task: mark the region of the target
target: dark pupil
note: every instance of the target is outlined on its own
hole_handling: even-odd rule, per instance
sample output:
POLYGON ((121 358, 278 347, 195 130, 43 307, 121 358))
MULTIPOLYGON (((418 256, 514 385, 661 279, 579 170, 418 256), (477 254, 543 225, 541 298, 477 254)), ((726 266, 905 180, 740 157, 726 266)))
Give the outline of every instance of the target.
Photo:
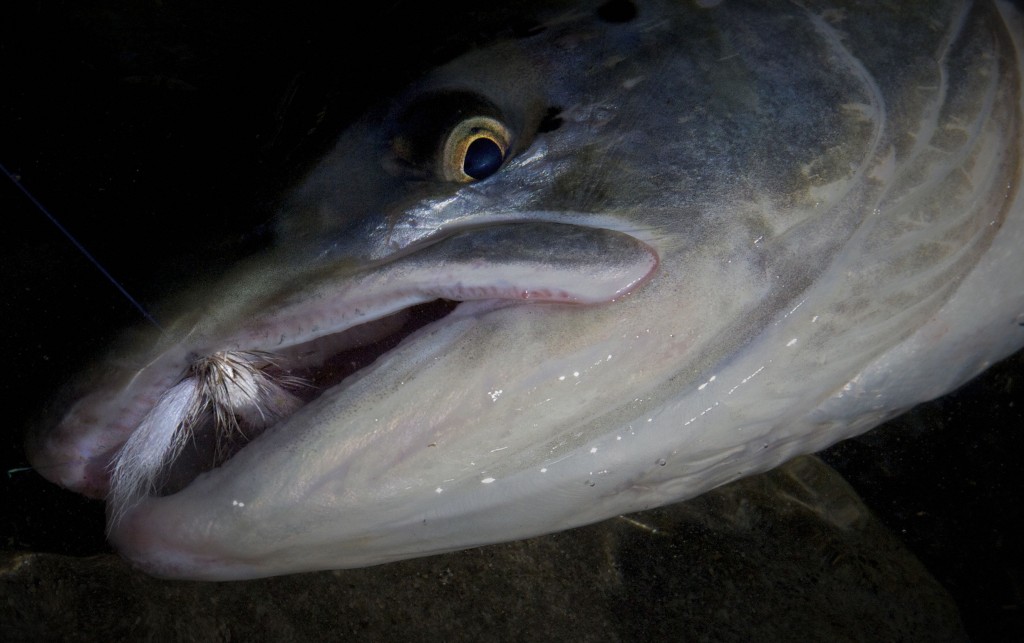
POLYGON ((466 151, 463 167, 465 174, 477 180, 483 179, 495 173, 500 167, 503 159, 501 149, 493 140, 486 138, 478 138, 469 145, 466 151))

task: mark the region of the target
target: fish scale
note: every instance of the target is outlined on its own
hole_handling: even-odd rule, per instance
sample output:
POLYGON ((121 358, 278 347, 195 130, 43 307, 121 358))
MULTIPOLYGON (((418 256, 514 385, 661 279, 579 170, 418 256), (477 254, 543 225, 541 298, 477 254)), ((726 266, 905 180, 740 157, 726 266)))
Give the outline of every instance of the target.
POLYGON ((60 484, 103 490, 105 481, 81 480, 79 467, 99 476, 136 423, 118 412, 143 412, 197 360, 221 351, 269 351, 330 362, 329 348, 347 344, 338 334, 436 298, 463 300, 447 315, 431 319, 356 371, 329 385, 217 466, 139 500, 110 525, 110 542, 142 569, 161 576, 217 580, 370 565, 555 531, 690 497, 871 428, 902 410, 950 390, 1024 344, 1022 169, 1022 41, 1019 13, 1007 3, 779 3, 757 2, 687 3, 651 1, 624 12, 596 2, 553 6, 527 29, 480 47, 424 75, 347 129, 281 205, 276 248, 242 262, 215 284, 197 285, 163 331, 116 361, 127 366, 94 387, 56 427, 41 427, 30 443, 34 466, 60 484), (451 139, 463 118, 507 127, 500 168, 488 165, 475 182, 448 181, 442 169, 463 160, 438 156, 469 147, 451 139))

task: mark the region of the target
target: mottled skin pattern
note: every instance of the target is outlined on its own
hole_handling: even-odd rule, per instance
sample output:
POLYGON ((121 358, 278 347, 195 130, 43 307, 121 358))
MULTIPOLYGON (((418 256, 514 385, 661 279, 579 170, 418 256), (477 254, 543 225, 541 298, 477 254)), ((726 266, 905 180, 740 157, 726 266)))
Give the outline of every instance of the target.
POLYGON ((685 498, 868 429, 910 405, 940 395, 1024 343, 1021 245, 1023 238, 1020 22, 1009 6, 955 3, 723 3, 716 7, 653 2, 639 4, 635 15, 610 15, 586 3, 550 8, 532 34, 479 49, 437 70, 350 128, 281 209, 278 248, 243 264, 220 283, 184 298, 188 305, 170 329, 128 360, 145 368, 118 372, 75 405, 60 425, 33 438, 34 464, 54 481, 96 496, 106 492, 108 463, 137 424, 198 357, 225 350, 269 351, 295 363, 314 339, 437 297, 468 301, 263 434, 228 461, 172 494, 145 498, 111 525, 111 539, 123 553, 154 574, 195 578, 240 578, 383 562, 549 532, 685 498), (476 183, 439 179, 437 145, 453 122, 483 114, 501 121, 511 134, 505 162, 496 173, 476 183))

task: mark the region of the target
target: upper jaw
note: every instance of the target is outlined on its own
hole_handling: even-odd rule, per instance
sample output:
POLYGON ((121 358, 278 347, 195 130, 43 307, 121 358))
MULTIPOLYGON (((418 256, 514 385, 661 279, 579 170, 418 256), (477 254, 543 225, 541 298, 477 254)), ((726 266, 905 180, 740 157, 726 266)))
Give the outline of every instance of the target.
MULTIPOLYGON (((172 330, 149 340, 149 347, 135 350, 136 359, 118 357, 119 368, 74 403, 57 426, 36 433, 29 441, 30 460, 44 477, 91 497, 107 497, 113 460, 170 390, 191 378, 197 363, 219 353, 267 353, 279 372, 315 370, 340 350, 377 341, 403 325, 403 310, 435 300, 515 302, 555 301, 586 304, 615 300, 643 284, 655 271, 659 260, 654 249, 631 235, 606 229, 534 221, 477 227, 456 231, 429 245, 368 269, 359 269, 344 261, 307 269, 284 266, 277 259, 262 267, 252 261, 217 285, 203 301, 210 302, 187 314, 172 330)), ((322 392, 299 391, 300 397, 311 398, 322 392)), ((339 384, 337 378, 324 388, 339 384)))

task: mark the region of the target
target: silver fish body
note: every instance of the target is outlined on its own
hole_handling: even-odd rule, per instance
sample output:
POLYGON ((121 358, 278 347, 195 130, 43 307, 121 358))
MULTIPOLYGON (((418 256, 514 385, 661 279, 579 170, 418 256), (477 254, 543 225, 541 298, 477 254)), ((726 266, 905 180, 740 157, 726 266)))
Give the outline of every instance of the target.
POLYGON ((638 3, 634 11, 608 12, 609 3, 552 5, 528 34, 474 51, 434 71, 350 128, 290 197, 279 214, 279 246, 238 266, 220 282, 182 297, 184 312, 165 332, 118 356, 118 366, 29 443, 34 465, 51 480, 92 496, 109 494, 112 468, 137 464, 117 457, 140 426, 162 420, 169 430, 190 430, 167 396, 188 383, 196 364, 214 355, 267 354, 281 373, 318 373, 340 349, 378 339, 402 322, 402 310, 438 299, 464 302, 355 373, 320 387, 302 408, 289 412, 219 465, 157 472, 111 509, 110 539, 124 555, 157 576, 233 579, 381 563, 555 531, 689 497, 872 428, 906 408, 949 391, 1024 344, 1024 197, 1023 33, 1019 14, 1008 4, 948 2, 878 3, 866 6, 819 2, 638 3), (464 176, 467 145, 485 138, 481 176, 464 176))

